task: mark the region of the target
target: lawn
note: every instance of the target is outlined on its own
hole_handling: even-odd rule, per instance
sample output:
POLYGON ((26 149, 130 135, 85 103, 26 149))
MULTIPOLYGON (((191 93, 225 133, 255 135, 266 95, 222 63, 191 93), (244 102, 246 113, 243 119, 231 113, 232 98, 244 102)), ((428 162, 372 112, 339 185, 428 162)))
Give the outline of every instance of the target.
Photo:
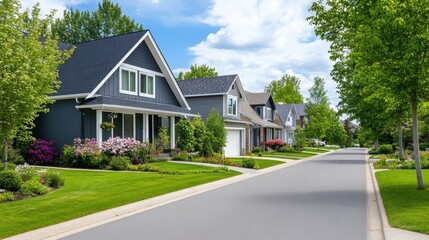
POLYGON ((305 158, 317 155, 317 153, 306 153, 300 152, 296 153, 290 152, 264 152, 262 155, 262 157, 273 157, 277 158, 294 159, 305 158))
MULTIPOLYGON (((273 160, 269 160, 257 159, 255 157, 255 161, 256 163, 259 167, 259 169, 262 169, 270 167, 281 164, 284 164, 285 162, 273 160)), ((241 164, 244 158, 229 158, 230 161, 241 164)))
POLYGON ((318 148, 310 148, 306 147, 305 149, 304 147, 304 151, 312 152, 317 153, 325 153, 331 151, 328 149, 322 148, 316 149, 318 148))
MULTIPOLYGON (((13 202, 4 203, 0 204, 0 239, 35 229, 77 218, 82 216, 123 205, 157 196, 182 189, 234 176, 240 173, 233 171, 222 173, 208 173, 177 175, 173 175, 154 173, 132 172, 58 170, 65 179, 65 186, 58 190, 39 197, 13 202)), ((210 167, 172 163, 156 163, 159 167, 163 167, 166 170, 210 170, 210 167)))
MULTIPOLYGON (((423 190, 417 190, 417 186, 415 170, 391 170, 389 171, 385 171, 377 172, 376 175, 389 223, 391 226, 408 230, 429 234, 429 189, 423 190)), ((425 183, 429 185, 429 170, 423 170, 422 169, 425 183)))

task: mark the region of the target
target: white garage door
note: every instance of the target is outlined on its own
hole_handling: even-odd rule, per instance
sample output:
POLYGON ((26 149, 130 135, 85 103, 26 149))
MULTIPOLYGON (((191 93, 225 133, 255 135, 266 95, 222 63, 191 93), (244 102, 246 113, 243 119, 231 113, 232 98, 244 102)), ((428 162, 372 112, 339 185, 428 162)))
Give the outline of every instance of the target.
POLYGON ((229 157, 234 156, 240 156, 240 152, 241 146, 240 148, 241 143, 240 138, 240 130, 234 130, 228 129, 227 132, 227 140, 225 150, 225 156, 229 157))

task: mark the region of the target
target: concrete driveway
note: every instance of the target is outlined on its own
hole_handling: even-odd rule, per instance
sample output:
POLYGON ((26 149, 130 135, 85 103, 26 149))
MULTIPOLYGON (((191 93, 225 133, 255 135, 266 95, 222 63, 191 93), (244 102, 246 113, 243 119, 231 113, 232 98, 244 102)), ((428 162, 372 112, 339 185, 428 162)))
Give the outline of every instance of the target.
POLYGON ((325 240, 361 240, 366 239, 367 227, 366 214, 365 149, 347 149, 328 154, 293 166, 255 177, 198 195, 106 224, 69 236, 63 239, 180 239, 187 240, 218 239, 256 239, 274 239, 309 240, 314 239, 325 240))

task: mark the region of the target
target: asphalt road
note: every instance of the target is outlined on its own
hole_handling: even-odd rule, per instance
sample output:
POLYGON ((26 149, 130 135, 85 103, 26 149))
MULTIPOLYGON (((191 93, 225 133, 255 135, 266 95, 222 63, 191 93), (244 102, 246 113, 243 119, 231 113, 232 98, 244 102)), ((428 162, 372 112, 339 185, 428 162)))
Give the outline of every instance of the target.
POLYGON ((349 149, 322 156, 316 159, 252 178, 179 201, 90 229, 67 237, 64 239, 146 239, 205 240, 211 239, 234 240, 242 239, 251 240, 271 239, 312 240, 366 240, 366 217, 365 158, 363 149, 349 149))

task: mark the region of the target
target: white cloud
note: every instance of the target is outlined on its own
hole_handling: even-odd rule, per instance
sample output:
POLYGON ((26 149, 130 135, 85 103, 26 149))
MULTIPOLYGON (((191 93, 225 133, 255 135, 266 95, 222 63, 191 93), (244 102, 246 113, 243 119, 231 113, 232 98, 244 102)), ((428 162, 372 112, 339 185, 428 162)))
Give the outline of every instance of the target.
POLYGON ((220 74, 239 74, 245 88, 251 91, 263 91, 264 86, 268 85, 271 80, 278 79, 285 74, 292 74, 301 78, 301 91, 304 97, 308 97, 308 90, 312 85, 314 76, 320 76, 325 78, 329 96, 333 104, 338 104, 338 96, 335 90, 335 84, 330 78, 329 73, 332 66, 328 53, 329 45, 314 36, 313 29, 305 19, 309 14, 307 10, 313 0, 303 0, 299 1, 291 0, 214 0, 206 15, 201 21, 212 26, 221 27, 217 32, 209 34, 205 40, 189 49, 191 54, 195 56, 193 63, 206 64, 215 67, 220 74))

